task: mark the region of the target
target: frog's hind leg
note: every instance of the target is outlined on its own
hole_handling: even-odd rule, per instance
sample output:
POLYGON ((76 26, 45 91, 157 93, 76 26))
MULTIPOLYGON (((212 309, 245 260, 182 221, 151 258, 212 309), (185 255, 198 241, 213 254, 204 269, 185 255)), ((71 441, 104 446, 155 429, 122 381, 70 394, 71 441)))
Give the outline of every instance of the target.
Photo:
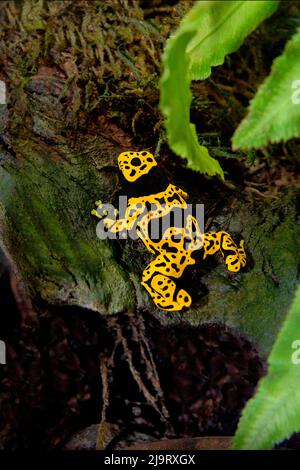
POLYGON ((183 289, 178 289, 174 280, 164 275, 160 274, 154 274, 153 276, 149 276, 146 274, 143 274, 143 280, 141 284, 147 289, 157 307, 163 310, 174 311, 178 311, 182 310, 182 308, 190 306, 192 300, 189 294, 183 289))
POLYGON ((185 307, 189 307, 191 304, 191 296, 183 289, 178 288, 174 279, 181 277, 182 274, 187 264, 194 264, 193 258, 187 259, 189 254, 188 252, 184 257, 187 260, 183 261, 183 254, 180 252, 180 256, 175 257, 175 253, 170 253, 164 252, 158 255, 156 259, 149 264, 144 271, 141 284, 146 288, 158 308, 171 311, 178 311, 185 307))
POLYGON ((178 311, 185 307, 190 307, 192 299, 190 295, 183 289, 179 289, 176 283, 176 279, 180 278, 187 266, 195 264, 195 260, 192 256, 193 252, 201 248, 203 243, 203 237, 198 226, 197 220, 193 217, 189 215, 184 228, 180 228, 170 227, 165 233, 158 248, 160 252, 158 256, 147 266, 143 273, 142 284, 150 294, 158 307, 165 310, 174 310, 178 311))

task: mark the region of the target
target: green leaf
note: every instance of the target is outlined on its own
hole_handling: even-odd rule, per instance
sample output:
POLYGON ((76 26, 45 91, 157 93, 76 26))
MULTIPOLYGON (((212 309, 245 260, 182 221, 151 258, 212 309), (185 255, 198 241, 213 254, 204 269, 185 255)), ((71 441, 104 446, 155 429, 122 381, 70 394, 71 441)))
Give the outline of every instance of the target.
POLYGON ((225 55, 233 52, 241 46, 244 40, 262 21, 273 13, 277 9, 279 1, 218 1, 206 2, 199 2, 198 9, 190 12, 191 18, 187 17, 185 21, 196 21, 198 26, 196 34, 188 46, 187 51, 191 60, 191 71, 193 80, 202 80, 210 76, 211 72, 211 67, 223 64, 225 55))
POLYGON ((210 156, 207 149, 199 144, 194 123, 190 123, 190 107, 192 99, 190 88, 191 79, 205 79, 210 75, 212 66, 223 64, 225 55, 234 51, 240 46, 246 36, 265 18, 274 12, 277 7, 278 1, 205 1, 197 2, 184 19, 174 36, 170 37, 167 43, 163 59, 164 69, 160 85, 161 92, 160 107, 166 119, 166 126, 169 145, 174 152, 182 157, 187 159, 189 167, 209 175, 220 175, 223 179, 223 172, 218 162, 210 156))
POLYGON ((284 53, 274 61, 272 68, 271 73, 252 100, 248 114, 236 131, 233 137, 233 147, 248 149, 261 147, 269 142, 273 143, 299 136, 300 135, 300 29, 287 44, 284 53))
POLYGON ((234 449, 268 449, 287 438, 294 432, 300 432, 300 362, 300 353, 299 349, 300 345, 300 286, 299 286, 293 303, 284 324, 269 356, 269 370, 267 376, 261 380, 255 397, 249 401, 243 413, 234 442, 234 449))

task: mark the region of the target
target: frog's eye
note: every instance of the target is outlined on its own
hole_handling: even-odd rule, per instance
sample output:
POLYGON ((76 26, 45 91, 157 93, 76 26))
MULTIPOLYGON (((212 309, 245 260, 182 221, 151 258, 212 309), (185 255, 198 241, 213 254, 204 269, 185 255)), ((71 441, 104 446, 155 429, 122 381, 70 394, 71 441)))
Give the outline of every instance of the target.
POLYGON ((128 151, 120 154, 118 158, 118 163, 119 167, 127 181, 134 182, 143 175, 147 174, 151 169, 153 167, 157 165, 157 163, 154 157, 150 152, 146 151, 136 152, 128 151))

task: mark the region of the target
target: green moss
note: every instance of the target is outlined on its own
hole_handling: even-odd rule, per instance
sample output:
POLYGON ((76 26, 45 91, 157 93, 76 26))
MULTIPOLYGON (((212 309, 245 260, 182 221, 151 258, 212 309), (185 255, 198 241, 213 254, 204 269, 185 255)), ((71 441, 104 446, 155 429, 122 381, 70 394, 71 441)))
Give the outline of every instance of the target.
POLYGON ((22 25, 26 31, 31 32, 38 30, 44 30, 46 25, 43 16, 44 0, 24 0, 22 6, 21 17, 22 25))
MULTIPOLYGON (((43 0, 24 0, 24 2, 6 2, 0 16, 0 36, 3 46, 0 52, 1 61, 6 64, 6 73, 14 74, 15 78, 11 83, 11 90, 15 88, 20 80, 36 73, 41 64, 52 67, 64 74, 66 83, 71 76, 81 91, 80 109, 90 111, 96 108, 101 109, 101 95, 105 92, 106 106, 108 98, 113 101, 117 89, 122 90, 121 96, 134 95, 136 89, 143 86, 149 76, 155 75, 157 83, 160 74, 159 65, 164 41, 172 30, 176 28, 182 16, 192 3, 184 1, 170 8, 170 14, 167 21, 158 13, 149 20, 145 18, 144 10, 135 2, 122 4, 122 15, 118 14, 121 6, 117 0, 87 2, 82 0, 58 2, 43 0)), ((141 93, 148 93, 145 87, 141 93)))
POLYGON ((108 314, 135 309, 135 293, 129 277, 115 260, 112 245, 109 241, 100 241, 96 236, 96 221, 89 215, 95 201, 94 190, 87 191, 80 181, 86 181, 99 190, 96 172, 84 163, 76 165, 76 171, 68 163, 53 164, 43 156, 34 153, 32 149, 29 161, 16 168, 9 167, 10 175, 1 169, 1 179, 5 178, 6 184, 1 185, 0 197, 5 208, 7 229, 5 238, 16 261, 34 296, 52 303, 63 303, 81 305, 108 314))

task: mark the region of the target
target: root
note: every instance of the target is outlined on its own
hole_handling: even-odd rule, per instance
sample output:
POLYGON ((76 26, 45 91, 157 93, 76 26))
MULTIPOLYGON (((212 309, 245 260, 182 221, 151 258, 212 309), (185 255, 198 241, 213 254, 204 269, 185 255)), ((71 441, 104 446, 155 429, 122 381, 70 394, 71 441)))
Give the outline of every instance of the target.
MULTIPOLYGON (((113 381, 113 375, 117 365, 117 361, 121 359, 127 362, 130 375, 133 380, 137 385, 140 392, 145 401, 139 400, 140 405, 146 404, 152 408, 158 414, 161 421, 165 426, 165 436, 172 436, 174 432, 169 420, 169 413, 166 405, 163 391, 161 387, 157 370, 145 331, 144 317, 140 314, 126 314, 125 318, 115 317, 107 319, 108 327, 114 338, 114 346, 110 355, 100 354, 100 370, 102 385, 102 401, 101 418, 99 426, 97 442, 97 450, 105 449, 108 440, 106 436, 111 434, 111 426, 109 422, 109 412, 111 403, 110 396, 110 388, 109 384, 113 381), (138 349, 133 352, 131 349, 131 341, 138 345, 138 349), (138 370, 135 363, 145 366, 142 370, 138 370), (117 355, 116 352, 121 347, 122 353, 117 355)), ((138 402, 129 400, 129 404, 134 405, 138 402)))

